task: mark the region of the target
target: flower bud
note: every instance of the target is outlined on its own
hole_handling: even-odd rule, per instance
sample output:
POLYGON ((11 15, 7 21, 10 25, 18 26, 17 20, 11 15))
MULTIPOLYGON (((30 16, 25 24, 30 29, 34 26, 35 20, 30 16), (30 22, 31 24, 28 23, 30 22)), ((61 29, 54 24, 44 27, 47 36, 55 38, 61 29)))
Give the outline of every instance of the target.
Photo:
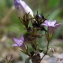
POLYGON ((17 11, 18 16, 19 18, 23 18, 24 15, 29 13, 30 16, 33 17, 33 12, 27 4, 22 0, 14 0, 14 4, 15 8, 17 11))

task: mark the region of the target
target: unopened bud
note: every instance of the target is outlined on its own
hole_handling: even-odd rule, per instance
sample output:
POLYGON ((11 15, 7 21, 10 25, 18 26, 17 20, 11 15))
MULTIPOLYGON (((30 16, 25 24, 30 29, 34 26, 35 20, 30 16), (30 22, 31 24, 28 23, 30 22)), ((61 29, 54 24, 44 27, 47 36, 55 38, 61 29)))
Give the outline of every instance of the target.
POLYGON ((14 4, 16 11, 17 9, 18 16, 19 18, 23 18, 24 15, 29 13, 30 16, 33 17, 33 12, 27 4, 22 0, 14 0, 14 4))

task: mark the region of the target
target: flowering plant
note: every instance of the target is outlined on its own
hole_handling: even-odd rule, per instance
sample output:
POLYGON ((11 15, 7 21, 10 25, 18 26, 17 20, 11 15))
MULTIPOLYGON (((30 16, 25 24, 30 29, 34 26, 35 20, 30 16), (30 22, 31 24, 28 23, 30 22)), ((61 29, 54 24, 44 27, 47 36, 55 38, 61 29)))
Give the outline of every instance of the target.
POLYGON ((39 15, 37 11, 37 14, 35 15, 33 15, 33 12, 27 4, 22 0, 14 0, 14 4, 15 8, 17 11, 19 19, 22 20, 22 24, 25 26, 25 30, 27 30, 27 34, 26 32, 27 35, 26 36, 23 34, 20 39, 14 38, 14 40, 15 44, 11 45, 14 47, 15 46, 19 46, 22 50, 22 52, 29 56, 30 57, 26 59, 25 63, 29 63, 30 59, 32 62, 33 63, 40 63, 41 61, 44 57, 44 56, 48 54, 49 47, 49 43, 53 35, 53 31, 55 27, 59 25, 61 23, 57 24, 56 25, 56 20, 51 21, 53 22, 46 20, 48 19, 45 19, 43 15, 39 15), (40 49, 40 47, 38 45, 38 40, 37 39, 41 38, 43 36, 46 35, 47 40, 48 42, 47 43, 47 47, 46 45, 47 49, 46 50, 40 49), (42 31, 40 32, 44 31, 46 33, 44 34, 39 34, 38 31, 42 31), (31 22, 32 26, 29 26, 29 22, 31 22), (22 48, 22 46, 25 46, 23 50, 22 48), (46 29, 45 26, 49 27, 46 29), (43 56, 41 55, 44 54, 43 56), (27 41, 27 45, 26 43, 27 41))

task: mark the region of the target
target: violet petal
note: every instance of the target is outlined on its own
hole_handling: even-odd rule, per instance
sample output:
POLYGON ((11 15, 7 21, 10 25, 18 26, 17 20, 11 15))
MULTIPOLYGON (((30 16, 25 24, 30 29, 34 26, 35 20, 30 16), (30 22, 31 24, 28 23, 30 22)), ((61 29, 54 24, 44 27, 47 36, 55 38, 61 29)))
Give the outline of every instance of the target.
POLYGON ((56 20, 55 20, 50 23, 53 25, 57 24, 56 23, 56 20))
POLYGON ((20 39, 21 40, 24 42, 24 36, 22 35, 20 39))
POLYGON ((15 46, 19 46, 17 44, 13 44, 12 47, 15 46))
POLYGON ((44 23, 41 25, 47 26, 48 26, 48 25, 44 23))
POLYGON ((16 38, 13 38, 15 43, 18 43, 20 41, 16 38))

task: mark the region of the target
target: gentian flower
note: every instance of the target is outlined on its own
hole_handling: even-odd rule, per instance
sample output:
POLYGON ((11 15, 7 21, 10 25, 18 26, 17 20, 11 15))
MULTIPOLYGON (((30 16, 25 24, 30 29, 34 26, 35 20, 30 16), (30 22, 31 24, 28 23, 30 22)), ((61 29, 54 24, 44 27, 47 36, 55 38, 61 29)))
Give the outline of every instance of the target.
POLYGON ((15 44, 11 45, 14 46, 22 46, 24 42, 24 39, 23 34, 20 39, 14 38, 13 37, 15 44))
POLYGON ((52 38, 54 31, 54 27, 55 27, 61 24, 62 23, 56 24, 56 20, 52 21, 48 21, 46 19, 42 25, 47 26, 48 27, 47 31, 48 29, 47 36, 48 41, 52 38))
POLYGON ((56 25, 56 20, 52 21, 53 22, 45 20, 43 24, 42 25, 50 27, 55 27, 59 25, 61 23, 57 24, 56 25))
POLYGON ((29 12, 29 16, 30 14, 33 18, 33 12, 27 4, 22 0, 14 0, 14 4, 16 11, 17 9, 18 17, 23 18, 23 16, 27 13, 28 14, 29 12))

